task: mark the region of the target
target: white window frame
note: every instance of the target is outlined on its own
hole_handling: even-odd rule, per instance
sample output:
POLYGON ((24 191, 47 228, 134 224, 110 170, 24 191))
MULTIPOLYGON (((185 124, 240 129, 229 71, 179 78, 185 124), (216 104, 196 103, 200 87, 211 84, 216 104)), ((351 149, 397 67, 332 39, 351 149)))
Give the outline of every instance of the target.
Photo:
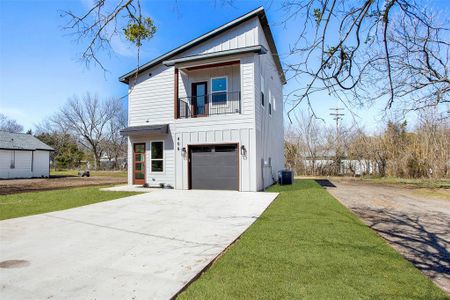
POLYGON ((265 82, 264 78, 262 74, 260 74, 260 86, 261 94, 263 95, 259 95, 264 97, 264 101, 261 97, 260 102, 260 103, 263 108, 265 107, 266 100, 265 87, 265 82))
POLYGON ((165 173, 166 168, 165 167, 165 144, 164 140, 153 140, 151 141, 150 142, 150 150, 149 148, 150 154, 149 152, 150 160, 150 173, 153 174, 161 174, 165 173), (162 158, 157 158, 153 159, 152 154, 152 144, 157 142, 161 142, 162 144, 162 158), (152 168, 152 162, 153 160, 160 161, 162 161, 163 167, 163 171, 153 171, 152 168))
POLYGON ((229 83, 227 75, 225 75, 221 76, 211 77, 210 82, 210 86, 211 96, 210 103, 215 106, 227 104, 228 102, 228 87, 229 87, 228 83, 229 83), (221 78, 225 78, 226 84, 226 88, 225 90, 217 91, 213 91, 213 83, 212 83, 214 79, 223 79, 221 78), (225 92, 226 98, 225 103, 220 102, 218 103, 214 103, 212 99, 214 93, 222 93, 225 92))
POLYGON ((272 94, 271 89, 269 89, 268 94, 268 112, 269 116, 272 116, 273 105, 272 102, 273 95, 272 94))

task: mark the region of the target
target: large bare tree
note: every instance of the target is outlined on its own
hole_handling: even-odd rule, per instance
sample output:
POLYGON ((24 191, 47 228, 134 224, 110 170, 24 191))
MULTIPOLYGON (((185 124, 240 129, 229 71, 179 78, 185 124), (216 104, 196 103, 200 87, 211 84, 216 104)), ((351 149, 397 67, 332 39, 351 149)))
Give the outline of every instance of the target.
POLYGON ((121 135, 120 130, 127 127, 127 112, 125 109, 121 109, 110 121, 107 128, 108 134, 108 138, 104 143, 104 147, 105 155, 111 163, 111 168, 116 169, 122 167, 118 164, 121 158, 123 159, 127 151, 127 138, 121 135))
POLYGON ((338 98, 346 105, 355 105, 370 104, 376 101, 384 101, 386 109, 396 107, 404 112, 442 104, 450 101, 450 76, 448 67, 450 58, 449 19, 446 12, 435 13, 425 5, 426 1, 402 0, 370 0, 358 1, 336 0, 287 0, 282 4, 286 12, 285 25, 296 38, 290 49, 286 66, 288 78, 299 82, 298 86, 287 96, 292 106, 288 112, 289 116, 303 101, 311 105, 312 95, 319 92, 325 92, 338 98))
POLYGON ((81 97, 75 96, 69 99, 65 105, 51 118, 51 122, 60 132, 68 132, 74 136, 80 144, 84 146, 87 150, 91 152, 94 158, 94 166, 96 169, 100 167, 100 159, 105 153, 106 147, 113 137, 117 137, 118 127, 123 125, 116 122, 117 117, 123 114, 124 109, 120 100, 114 98, 101 100, 95 95, 88 93, 81 97))

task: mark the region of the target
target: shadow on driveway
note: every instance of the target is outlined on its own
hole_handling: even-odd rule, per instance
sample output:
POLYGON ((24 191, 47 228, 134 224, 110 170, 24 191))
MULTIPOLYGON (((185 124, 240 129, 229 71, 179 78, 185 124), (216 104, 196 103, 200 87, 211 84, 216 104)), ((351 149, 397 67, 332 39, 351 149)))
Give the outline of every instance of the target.
POLYGON ((335 188, 336 187, 332 182, 327 179, 315 179, 316 183, 318 183, 321 187, 328 188, 326 187, 331 187, 335 188))
POLYGON ((436 279, 441 276, 450 280, 450 252, 446 249, 450 246, 450 242, 442 237, 450 234, 449 224, 445 224, 444 216, 437 214, 430 216, 427 220, 434 220, 432 225, 429 221, 425 224, 421 222, 421 218, 417 216, 411 216, 395 211, 390 211, 386 209, 360 208, 352 208, 355 212, 365 220, 369 225, 373 229, 390 242, 395 247, 404 254, 406 258, 414 264, 417 268, 426 273, 432 278, 436 279), (427 230, 428 225, 437 228, 442 228, 439 231, 435 230, 431 231, 427 230))

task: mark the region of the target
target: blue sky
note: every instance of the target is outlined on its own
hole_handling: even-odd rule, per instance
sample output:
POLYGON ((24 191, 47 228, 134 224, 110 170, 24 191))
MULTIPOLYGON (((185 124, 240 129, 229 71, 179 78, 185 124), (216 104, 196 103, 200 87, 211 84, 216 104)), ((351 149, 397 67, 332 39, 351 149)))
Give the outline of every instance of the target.
MULTIPOLYGON (((91 0, 51 1, 40 1, 0 0, 0 112, 15 119, 27 129, 47 118, 61 106, 70 97, 75 94, 82 94, 88 91, 103 97, 120 97, 126 95, 127 87, 116 79, 136 66, 135 51, 124 42, 118 40, 113 43, 114 50, 110 57, 106 56, 103 61, 109 72, 105 73, 98 67, 93 65, 88 68, 79 61, 79 54, 83 49, 82 45, 76 43, 68 33, 62 30, 66 20, 60 17, 60 10, 72 10, 78 13, 85 12, 91 0)), ((168 0, 164 1, 144 1, 145 14, 150 15, 159 29, 153 39, 145 43, 141 51, 142 62, 147 61, 176 47, 261 5, 265 7, 280 55, 286 54, 292 37, 284 27, 275 24, 281 19, 280 1, 234 1, 233 6, 223 5, 221 1, 210 1, 168 0)), ((360 117, 359 121, 371 132, 378 128, 381 106, 376 106, 369 109, 356 110, 360 117)), ((326 95, 320 95, 320 99, 314 99, 317 103, 317 113, 333 124, 328 114, 330 108, 336 105, 336 100, 326 95)), ((449 6, 447 2, 436 0, 439 6, 449 6)), ((289 83, 285 88, 285 92, 292 88, 294 83, 289 83)))

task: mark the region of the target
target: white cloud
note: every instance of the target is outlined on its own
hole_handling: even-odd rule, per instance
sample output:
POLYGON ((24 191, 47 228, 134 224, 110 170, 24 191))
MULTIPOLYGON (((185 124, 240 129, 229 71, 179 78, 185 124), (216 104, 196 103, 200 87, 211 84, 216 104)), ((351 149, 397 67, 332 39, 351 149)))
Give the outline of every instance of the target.
POLYGON ((91 0, 81 0, 82 5, 86 8, 90 8, 94 6, 96 2, 97 1, 91 0))
POLYGON ((125 41, 118 35, 114 35, 111 39, 110 43, 113 50, 116 53, 123 56, 130 57, 136 56, 136 50, 132 44, 125 41))

